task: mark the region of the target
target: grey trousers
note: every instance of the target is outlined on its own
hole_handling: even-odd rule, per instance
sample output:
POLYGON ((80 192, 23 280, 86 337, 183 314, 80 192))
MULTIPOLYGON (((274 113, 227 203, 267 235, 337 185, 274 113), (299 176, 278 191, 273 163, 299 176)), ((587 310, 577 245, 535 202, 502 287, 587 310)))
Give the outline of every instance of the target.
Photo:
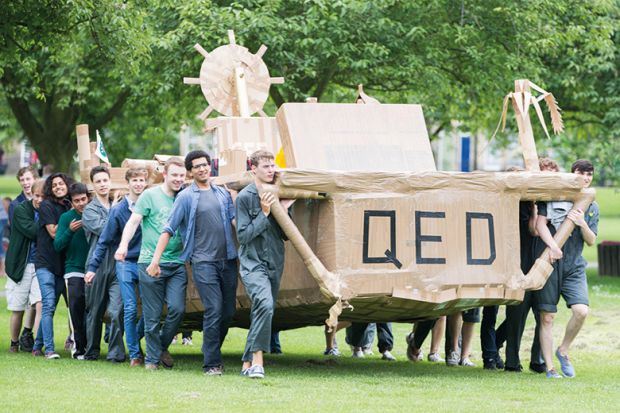
POLYGON ((91 284, 85 286, 87 316, 86 317, 86 336, 87 342, 85 355, 85 359, 93 360, 98 358, 100 354, 100 346, 101 340, 103 319, 107 310, 110 317, 110 334, 109 338, 107 359, 115 361, 125 361, 125 349, 123 341, 123 307, 120 286, 114 272, 102 273, 98 272, 91 284))
POLYGON ((245 362, 252 362, 252 353, 258 351, 269 352, 271 338, 272 320, 275 307, 275 303, 280 286, 281 274, 269 273, 261 271, 241 275, 241 279, 247 294, 251 301, 250 326, 247 337, 246 345, 242 359, 245 362))
POLYGON ((162 351, 167 350, 173 338, 177 333, 184 314, 187 280, 185 265, 176 263, 160 263, 161 275, 156 278, 149 276, 146 272, 147 265, 139 263, 138 268, 142 314, 144 321, 144 333, 146 344, 146 353, 145 362, 151 364, 159 364, 162 351), (161 320, 164 302, 167 307, 167 315, 162 325, 161 320))

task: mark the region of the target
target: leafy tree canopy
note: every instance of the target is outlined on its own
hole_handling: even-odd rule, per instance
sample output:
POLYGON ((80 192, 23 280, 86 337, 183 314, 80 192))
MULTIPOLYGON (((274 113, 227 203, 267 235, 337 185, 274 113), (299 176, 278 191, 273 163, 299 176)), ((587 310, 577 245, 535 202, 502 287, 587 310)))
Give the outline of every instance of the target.
POLYGON ((66 170, 75 151, 74 126, 78 123, 88 123, 92 129, 101 128, 114 163, 126 156, 147 157, 154 152, 175 152, 175 141, 181 123, 196 124, 195 115, 206 106, 199 90, 182 84, 182 76, 197 77, 202 58, 192 47, 196 42, 209 50, 227 42, 226 31, 234 28, 238 42, 255 52, 262 43, 270 47, 264 57, 272 76, 284 76, 287 83, 271 88, 271 101, 266 111, 273 113, 279 104, 314 96, 323 101, 352 101, 357 83, 384 102, 423 103, 431 135, 459 120, 460 127, 491 134, 498 120, 502 97, 513 88, 513 80, 526 77, 555 94, 567 117, 567 133, 553 141, 566 157, 587 154, 603 165, 609 178, 618 177, 618 150, 607 152, 607 159, 591 149, 617 146, 620 114, 617 103, 618 4, 614 1, 573 2, 566 0, 519 1, 379 0, 370 2, 359 0, 268 0, 210 1, 205 0, 128 2, 110 0, 36 1, 11 1, 0 10, 0 72, 1 92, 7 103, 0 113, 12 112, 14 121, 0 123, 5 134, 20 128, 44 160, 66 170))

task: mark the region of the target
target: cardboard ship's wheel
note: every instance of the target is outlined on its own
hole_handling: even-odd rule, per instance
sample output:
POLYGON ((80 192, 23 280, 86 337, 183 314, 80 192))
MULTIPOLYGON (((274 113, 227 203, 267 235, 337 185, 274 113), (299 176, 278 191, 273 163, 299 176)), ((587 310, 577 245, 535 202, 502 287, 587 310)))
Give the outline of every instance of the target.
POLYGON ((199 84, 203 94, 209 104, 206 110, 200 115, 201 119, 206 119, 211 111, 215 110, 224 116, 240 116, 238 88, 236 83, 240 81, 244 83, 245 96, 241 97, 247 106, 249 117, 257 112, 264 116, 262 109, 269 96, 269 88, 272 83, 283 83, 283 78, 271 78, 267 67, 262 58, 267 48, 263 44, 255 54, 250 53, 248 49, 235 43, 234 34, 229 31, 230 44, 221 46, 208 53, 198 44, 194 46, 205 58, 202 64, 199 78, 185 78, 184 83, 189 84, 199 84))

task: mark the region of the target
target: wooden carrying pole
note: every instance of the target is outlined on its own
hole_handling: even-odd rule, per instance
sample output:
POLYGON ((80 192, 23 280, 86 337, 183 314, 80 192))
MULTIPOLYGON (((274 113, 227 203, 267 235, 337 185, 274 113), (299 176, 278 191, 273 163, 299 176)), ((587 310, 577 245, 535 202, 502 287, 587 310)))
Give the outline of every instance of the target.
POLYGON ((329 308, 329 317, 324 321, 330 331, 337 327, 339 315, 342 313, 343 306, 342 295, 343 286, 339 276, 329 271, 314 253, 299 230, 281 205, 277 197, 271 206, 271 212, 281 228, 295 249, 299 254, 312 276, 317 283, 322 294, 331 302, 336 302, 329 308))
MULTIPOLYGON (((546 282, 553 270, 550 257, 550 249, 547 247, 536 261, 528 273, 524 278, 521 287, 526 290, 538 290, 544 287, 546 282)), ((574 222, 567 217, 562 223, 553 238, 561 249, 575 228, 574 222)), ((579 209, 586 211, 595 198, 595 189, 583 189, 581 197, 574 202, 572 210, 579 209)))

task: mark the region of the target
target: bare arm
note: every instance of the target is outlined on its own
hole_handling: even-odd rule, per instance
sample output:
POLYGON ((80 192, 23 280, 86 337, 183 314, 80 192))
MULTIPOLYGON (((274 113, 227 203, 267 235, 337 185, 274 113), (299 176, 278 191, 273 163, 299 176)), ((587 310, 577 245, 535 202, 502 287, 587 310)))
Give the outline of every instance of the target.
POLYGON ((543 216, 538 216, 536 223, 536 229, 540 238, 543 240, 550 250, 550 257, 552 262, 556 260, 561 259, 563 255, 562 250, 558 246, 550 232, 547 226, 547 217, 543 216))
POLYGON ((580 227, 581 234, 584 240, 588 246, 592 246, 596 241, 596 235, 590 228, 584 218, 584 212, 580 209, 573 209, 568 213, 568 218, 575 223, 575 225, 580 227))
POLYGON ((129 219, 124 228, 119 246, 114 256, 117 261, 124 261, 128 249, 128 245, 142 221, 143 215, 133 212, 129 219))
POLYGON ((168 244, 171 238, 171 234, 167 232, 163 232, 160 236, 154 252, 153 257, 151 263, 146 270, 149 275, 153 277, 158 277, 160 273, 160 269, 159 264, 164 251, 168 244))

